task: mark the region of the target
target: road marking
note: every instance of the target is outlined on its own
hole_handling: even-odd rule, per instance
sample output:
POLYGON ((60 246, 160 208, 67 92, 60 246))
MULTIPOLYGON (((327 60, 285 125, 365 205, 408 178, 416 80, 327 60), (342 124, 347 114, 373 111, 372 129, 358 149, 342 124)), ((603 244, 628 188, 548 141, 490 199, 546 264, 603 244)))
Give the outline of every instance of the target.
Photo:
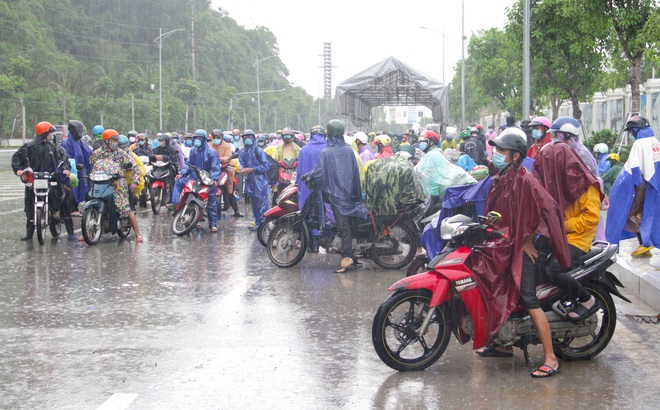
POLYGON ((122 410, 128 408, 133 401, 138 397, 138 394, 126 393, 115 393, 102 404, 97 410, 122 410))
POLYGON ((242 280, 242 282, 237 285, 234 289, 227 294, 223 300, 233 300, 242 296, 250 290, 250 288, 261 278, 258 276, 248 276, 242 280))

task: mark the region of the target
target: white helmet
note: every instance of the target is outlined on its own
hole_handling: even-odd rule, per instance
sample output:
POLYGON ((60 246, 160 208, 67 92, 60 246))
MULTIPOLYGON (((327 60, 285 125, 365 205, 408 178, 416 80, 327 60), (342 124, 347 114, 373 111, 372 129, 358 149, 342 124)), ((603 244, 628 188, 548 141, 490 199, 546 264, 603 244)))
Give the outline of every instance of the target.
POLYGON ((579 122, 575 119, 571 117, 559 117, 552 125, 549 131, 552 133, 561 132, 573 135, 578 137, 581 133, 581 128, 579 122))
POLYGON ((364 144, 367 144, 368 142, 368 137, 366 133, 359 131, 354 134, 355 139, 359 141, 364 144))
POLYGON ((609 149, 607 145, 603 143, 599 143, 595 145, 594 144, 593 150, 594 152, 602 154, 607 154, 609 151, 609 149))

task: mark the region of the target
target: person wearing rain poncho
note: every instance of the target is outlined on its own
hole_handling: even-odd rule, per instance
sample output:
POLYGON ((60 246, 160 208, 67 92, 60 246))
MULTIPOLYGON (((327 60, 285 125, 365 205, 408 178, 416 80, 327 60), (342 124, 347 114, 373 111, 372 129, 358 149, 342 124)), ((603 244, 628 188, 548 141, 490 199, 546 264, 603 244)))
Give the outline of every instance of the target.
MULTIPOLYGON (((322 126, 318 125, 311 129, 309 142, 305 146, 300 149, 298 160, 297 173, 301 176, 314 169, 318 161, 320 155, 322 151, 327 145, 325 138, 325 130, 322 126)), ((302 210, 307 199, 311 193, 311 190, 302 179, 297 180, 298 188, 298 209, 302 210)), ((310 249, 314 252, 318 252, 319 246, 319 239, 320 234, 317 229, 312 229, 312 235, 310 249)))
POLYGON ((356 218, 366 219, 368 215, 367 207, 361 202, 362 196, 359 167, 355 151, 344 141, 344 124, 340 120, 334 119, 329 122, 327 128, 327 147, 321 151, 318 162, 313 170, 303 176, 303 180, 314 180, 322 194, 325 201, 331 204, 337 225, 338 234, 341 239, 341 245, 340 250, 342 258, 339 268, 334 272, 341 273, 357 268, 357 261, 353 259, 352 244, 351 219, 356 218))
POLYGON ((628 159, 610 191, 610 207, 607 214, 606 236, 608 241, 612 243, 617 243, 621 240, 637 236, 639 247, 632 252, 632 257, 646 257, 651 256, 651 248, 660 246, 660 144, 655 136, 646 118, 636 115, 629 119, 624 129, 629 132, 634 140, 628 159))
POLYGON ((239 152, 240 173, 245 177, 245 194, 249 196, 255 221, 254 225, 247 227, 251 231, 257 231, 259 226, 263 220, 263 215, 268 209, 268 203, 270 187, 268 183, 268 178, 267 173, 271 166, 266 153, 256 143, 255 133, 249 129, 243 130, 243 146, 239 152))
POLYGON ((407 205, 418 201, 422 202, 426 197, 418 177, 409 159, 410 154, 401 151, 394 156, 375 161, 369 166, 365 182, 365 199, 367 207, 371 210, 374 215, 383 216, 394 215, 407 205))
POLYGON ((461 168, 451 163, 437 147, 440 142, 440 138, 434 131, 424 131, 420 136, 419 141, 420 149, 426 153, 415 168, 420 178, 424 192, 432 197, 432 203, 441 203, 446 190, 451 186, 462 185, 475 184, 477 181, 461 168))

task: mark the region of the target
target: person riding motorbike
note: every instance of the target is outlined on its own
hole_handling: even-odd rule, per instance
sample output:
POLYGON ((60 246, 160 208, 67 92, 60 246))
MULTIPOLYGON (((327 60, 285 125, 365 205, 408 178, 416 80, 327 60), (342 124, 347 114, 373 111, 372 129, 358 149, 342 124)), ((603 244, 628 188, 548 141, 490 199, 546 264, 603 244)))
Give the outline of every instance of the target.
POLYGON ((100 125, 97 125, 92 128, 92 132, 94 140, 92 148, 92 152, 99 148, 103 145, 102 135, 104 131, 104 127, 100 125))
MULTIPOLYGON (((35 129, 37 137, 32 141, 25 144, 12 155, 12 170, 20 178, 26 168, 31 168, 33 172, 43 172, 54 173, 61 162, 62 173, 68 177, 70 173, 70 167, 65 151, 57 148, 53 142, 56 130, 50 122, 43 121, 36 124, 35 129)), ((32 189, 25 187, 25 196, 24 209, 27 218, 26 227, 26 233, 20 239, 24 241, 32 240, 35 228, 34 213, 34 194, 32 189)), ((53 218, 59 223, 60 216, 59 211, 63 195, 61 185, 50 186, 48 198, 53 218)))
POLYGON ((233 153, 233 146, 231 146, 223 140, 223 132, 219 129, 213 129, 211 135, 212 141, 211 146, 217 153, 219 157, 221 168, 223 170, 227 173, 226 191, 224 193, 225 211, 230 207, 234 210, 233 217, 241 217, 245 216, 239 212, 234 193, 235 173, 235 168, 230 163, 233 153))
MULTIPOLYGON (((177 172, 178 168, 178 151, 171 145, 169 135, 162 133, 157 135, 158 146, 152 150, 152 153, 148 160, 152 163, 159 161, 169 162, 171 169, 170 175, 168 178, 168 183, 170 187, 174 187, 174 176, 177 172)), ((176 200, 178 200, 177 196, 176 200)))
POLYGON ((551 121, 548 118, 540 116, 533 119, 529 124, 532 129, 532 137, 534 141, 527 153, 527 157, 534 159, 538 156, 539 152, 543 146, 551 142, 552 142, 552 135, 549 131, 552 125, 551 121))
POLYGON ((118 184, 115 188, 115 193, 114 198, 116 207, 121 217, 127 217, 136 235, 136 242, 143 242, 144 240, 140 234, 135 215, 131 208, 130 203, 129 191, 134 192, 137 188, 137 183, 140 179, 140 168, 131 155, 123 150, 119 149, 119 135, 117 131, 113 129, 105 129, 102 136, 103 145, 97 150, 93 152, 90 158, 90 162, 92 165, 92 172, 103 171, 109 174, 123 174, 130 175, 132 182, 129 189, 128 184, 118 184), (125 164, 132 164, 129 170, 124 169, 125 164))
POLYGON ((152 155, 152 149, 148 139, 146 135, 141 133, 137 135, 136 142, 128 148, 138 156, 144 156, 148 157, 152 155))
POLYGON ((281 164, 282 161, 286 161, 293 164, 298 160, 300 149, 300 147, 294 143, 295 138, 293 130, 289 127, 285 127, 282 132, 282 136, 283 144, 277 146, 272 150, 271 157, 279 163, 279 167, 280 177, 277 186, 277 191, 274 193, 272 206, 276 198, 289 184, 282 176, 284 172, 294 172, 296 171, 287 168, 281 164))
POLYGON ((388 135, 382 134, 375 137, 374 141, 374 145, 376 146, 378 153, 376 156, 376 159, 379 159, 393 156, 394 154, 391 145, 391 139, 388 135))
MULTIPOLYGON (((129 150, 131 143, 127 136, 119 135, 118 144, 118 148, 128 153, 131 157, 133 161, 139 167, 139 180, 135 181, 133 178, 132 171, 123 170, 127 183, 130 188, 129 195, 129 203, 131 211, 135 213, 135 208, 141 191, 144 189, 145 183, 146 168, 136 153, 129 150)), ((137 222, 133 227, 137 237, 141 237, 137 222)))
MULTIPOLYGON (((547 243, 563 269, 570 267, 570 259, 562 209, 536 178, 521 165, 527 151, 526 135, 519 128, 509 127, 490 143, 493 147, 493 165, 500 171, 493 177, 484 212, 498 212, 502 217, 493 227, 506 235, 486 246, 480 247, 479 257, 470 258, 475 277, 481 287, 490 315, 488 322, 488 339, 492 337, 507 319, 520 300, 520 304, 528 310, 543 347, 545 361, 530 375, 535 378, 552 376, 559 372, 559 365, 553 350, 551 332, 547 318, 541 308, 535 292, 539 275, 539 249, 542 243, 547 243)), ((489 348, 478 353, 491 356, 489 348)))
MULTIPOLYGON (((202 129, 197 129, 193 135, 194 147, 190 153, 189 162, 200 169, 208 171, 214 181, 218 181, 221 175, 220 161, 217 152, 210 147, 206 142, 208 135, 206 131, 202 129)), ((176 182, 173 190, 171 199, 172 203, 178 203, 183 188, 189 180, 196 180, 197 176, 186 166, 175 178, 176 182)), ((218 216, 217 212, 216 195, 215 195, 217 187, 213 186, 209 188, 209 196, 207 204, 207 215, 211 232, 216 234, 218 216)))
POLYGON ((256 232, 259 226, 263 221, 263 216, 268 208, 268 200, 270 189, 268 181, 267 173, 271 165, 265 152, 256 145, 255 133, 249 129, 243 131, 243 148, 240 149, 239 154, 240 173, 245 177, 245 194, 250 197, 253 214, 255 220, 254 225, 248 226, 248 230, 256 232))
POLYGON ((126 135, 129 141, 129 144, 134 144, 137 140, 137 135, 138 135, 137 131, 133 130, 130 130, 126 135))
POLYGON ((579 136, 581 135, 581 127, 579 122, 575 119, 571 117, 560 117, 553 122, 549 131, 551 133, 560 141, 566 143, 574 150, 587 166, 594 176, 599 177, 598 169, 598 165, 595 159, 587 147, 582 142, 579 136))
POLYGON ((371 147, 368 144, 368 136, 363 132, 358 132, 354 135, 356 144, 358 148, 358 153, 363 163, 366 164, 370 161, 375 159, 375 154, 371 147))

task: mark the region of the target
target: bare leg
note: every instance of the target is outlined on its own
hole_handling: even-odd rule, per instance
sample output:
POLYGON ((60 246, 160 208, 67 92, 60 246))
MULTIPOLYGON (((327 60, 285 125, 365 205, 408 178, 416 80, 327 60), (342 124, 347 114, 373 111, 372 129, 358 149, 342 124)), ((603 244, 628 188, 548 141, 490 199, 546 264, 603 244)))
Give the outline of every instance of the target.
MULTIPOLYGON (((546 316, 542 309, 538 308, 533 309, 527 309, 531 317, 537 332, 541 341, 544 352, 544 364, 551 367, 553 369, 558 369, 559 365, 558 361, 554 353, 552 345, 552 338, 549 324, 546 316)), ((544 375, 540 372, 536 371, 532 374, 537 374, 540 376, 544 375)))
POLYGON ((136 237, 136 242, 143 242, 144 240, 139 231, 138 225, 135 216, 134 212, 130 212, 128 215, 129 222, 135 233, 136 237))

